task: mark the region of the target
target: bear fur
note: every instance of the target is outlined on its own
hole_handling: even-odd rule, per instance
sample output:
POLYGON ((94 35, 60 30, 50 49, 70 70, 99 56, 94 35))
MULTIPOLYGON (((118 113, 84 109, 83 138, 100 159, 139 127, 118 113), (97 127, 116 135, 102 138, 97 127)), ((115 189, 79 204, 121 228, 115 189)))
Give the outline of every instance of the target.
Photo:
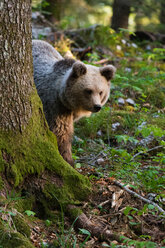
POLYGON ((71 143, 74 130, 73 123, 84 116, 90 116, 92 112, 98 112, 107 101, 110 93, 110 81, 113 77, 116 69, 111 64, 101 68, 91 65, 87 65, 79 61, 72 59, 65 59, 47 42, 36 40, 32 40, 32 48, 34 72, 34 81, 39 95, 42 101, 44 111, 50 130, 56 135, 59 151, 63 158, 73 166, 73 162, 71 150, 71 143))

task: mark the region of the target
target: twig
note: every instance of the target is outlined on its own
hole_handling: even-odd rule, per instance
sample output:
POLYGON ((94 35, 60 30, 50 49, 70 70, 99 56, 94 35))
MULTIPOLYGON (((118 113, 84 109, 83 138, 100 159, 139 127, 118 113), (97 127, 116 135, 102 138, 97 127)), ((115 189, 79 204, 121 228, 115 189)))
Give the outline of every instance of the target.
POLYGON ((137 153, 133 156, 131 160, 134 160, 134 158, 142 154, 148 153, 152 151, 160 148, 164 148, 164 146, 157 146, 153 148, 152 148, 147 151, 141 151, 137 153))
POLYGON ((98 157, 102 154, 103 154, 103 151, 100 151, 95 157, 88 161, 90 162, 88 163, 95 162, 98 157))
POLYGON ((121 213, 119 212, 115 213, 111 213, 100 216, 103 218, 106 218, 111 216, 115 217, 113 216, 121 215, 121 213))
MULTIPOLYGON (((100 151, 99 153, 88 161, 87 160, 88 165, 93 165, 91 166, 95 165, 91 162, 96 162, 96 160, 102 153, 103 155, 103 151, 100 151)), ((86 161, 86 159, 90 156, 85 156, 81 158, 78 158, 77 160, 78 162, 81 161, 79 162, 86 161)))
POLYGON ((102 60, 94 62, 96 64, 103 64, 109 61, 109 59, 102 59, 102 60))
POLYGON ((113 181, 114 184, 122 188, 129 193, 145 202, 152 205, 158 209, 159 211, 165 215, 165 211, 157 204, 152 201, 145 198, 133 191, 129 189, 121 183, 117 181, 113 181))
POLYGON ((102 207, 109 203, 110 202, 112 201, 110 199, 105 201, 101 203, 100 203, 98 207, 102 207))

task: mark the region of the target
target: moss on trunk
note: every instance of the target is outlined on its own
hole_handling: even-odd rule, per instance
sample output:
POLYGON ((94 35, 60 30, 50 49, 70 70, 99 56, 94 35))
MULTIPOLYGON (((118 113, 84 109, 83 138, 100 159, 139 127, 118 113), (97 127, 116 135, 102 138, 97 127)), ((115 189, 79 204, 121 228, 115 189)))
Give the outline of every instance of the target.
MULTIPOLYGON (((87 178, 80 174, 62 159, 58 151, 56 139, 53 133, 49 131, 43 112, 42 106, 39 98, 35 90, 31 98, 32 110, 32 116, 27 126, 23 129, 22 133, 8 132, 0 131, 0 169, 1 175, 9 184, 10 188, 23 189, 31 194, 31 198, 20 200, 20 205, 16 199, 15 204, 11 203, 12 207, 18 209, 22 212, 26 209, 31 208, 39 202, 47 213, 49 212, 51 208, 62 207, 64 211, 67 204, 78 204, 87 197, 90 192, 90 184, 87 178), (29 204, 21 205, 22 201, 29 201, 29 204)), ((21 238, 22 246, 16 246, 14 240, 22 236, 21 232, 17 233, 9 233, 13 239, 13 242, 9 236, 5 236, 3 240, 8 239, 8 248, 9 248, 11 242, 12 247, 32 247, 24 244, 27 242, 21 238)), ((5 193, 5 184, 0 178, 0 187, 5 193)), ((3 235, 0 235, 0 239, 1 241, 3 235)), ((1 231, 4 228, 2 223, 1 231)))
POLYGON ((41 175, 46 170, 48 171, 47 176, 48 180, 43 189, 45 196, 49 198, 51 194, 52 196, 56 196, 60 202, 65 203, 77 200, 82 200, 88 195, 90 187, 88 179, 80 174, 68 164, 63 160, 58 151, 57 145, 56 138, 53 133, 49 131, 46 121, 44 117, 41 103, 35 90, 32 97, 32 104, 33 108, 32 110, 33 114, 26 128, 21 133, 7 132, 1 131, 0 136, 0 170, 2 173, 5 169, 8 182, 9 182, 16 187, 17 186, 24 181, 25 178, 29 175, 33 174, 41 175))

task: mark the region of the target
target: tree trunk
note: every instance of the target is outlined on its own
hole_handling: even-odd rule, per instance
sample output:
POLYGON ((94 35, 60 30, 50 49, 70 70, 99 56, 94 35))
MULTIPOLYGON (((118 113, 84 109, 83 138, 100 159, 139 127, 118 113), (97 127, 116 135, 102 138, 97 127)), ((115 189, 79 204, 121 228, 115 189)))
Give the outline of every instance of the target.
MULTIPOLYGON (((37 94, 33 81, 31 41, 31 0, 1 0, 0 5, 0 20, 1 34, 0 44, 1 50, 0 57, 1 61, 0 76, 0 199, 1 207, 5 209, 10 206, 10 202, 6 205, 7 198, 13 190, 19 190, 20 194, 24 196, 21 200, 14 205, 12 204, 12 208, 16 208, 22 212, 28 209, 33 209, 34 206, 41 218, 45 217, 51 210, 60 206, 64 208, 69 204, 73 204, 78 203, 86 198, 90 191, 90 186, 88 180, 77 172, 68 164, 63 159, 59 154, 57 147, 57 143, 54 134, 49 131, 47 123, 44 116, 41 102, 37 94)), ((19 227, 15 230, 12 225, 5 225, 5 221, 0 217, 0 244, 5 248, 28 247, 33 247, 27 238, 27 233, 24 237, 21 230, 19 233, 19 227)))
POLYGON ((161 0, 161 6, 160 15, 159 20, 160 18, 160 23, 163 25, 165 25, 165 4, 164 0, 161 0))
POLYGON ((31 116, 32 112, 32 107, 30 103, 30 96, 34 90, 33 87, 31 45, 31 26, 29 17, 31 12, 30 9, 30 1, 23 1, 19 0, 16 5, 14 0, 4 3, 4 1, 1 2, 1 48, 0 59, 1 63, 0 92, 1 92, 0 99, 0 127, 4 130, 21 130, 27 125, 28 121, 31 116), (18 16, 18 10, 22 10, 21 11, 18 16), (28 20, 25 22, 23 21, 28 20))
POLYGON ((45 1, 43 1, 42 6, 42 10, 45 17, 47 19, 51 22, 53 23, 57 21, 57 22, 61 20, 62 11, 64 11, 65 1, 66 0, 47 0, 45 5, 45 1))
POLYGON ((131 5, 130 0, 114 0, 113 7, 113 14, 112 19, 111 28, 117 31, 120 29, 118 28, 123 28, 128 29, 128 23, 130 11, 130 7, 131 5))

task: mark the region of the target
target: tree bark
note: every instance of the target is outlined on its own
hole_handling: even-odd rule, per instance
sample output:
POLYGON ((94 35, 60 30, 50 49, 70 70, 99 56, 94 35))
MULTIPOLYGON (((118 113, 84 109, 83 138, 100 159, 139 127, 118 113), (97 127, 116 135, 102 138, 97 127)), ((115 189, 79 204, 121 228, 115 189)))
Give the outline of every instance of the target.
POLYGON ((129 18, 130 10, 131 5, 130 0, 114 0, 113 7, 113 13, 111 25, 111 28, 117 31, 120 29, 118 28, 123 28, 127 29, 128 27, 128 22, 129 18))
POLYGON ((30 95, 33 89, 32 65, 31 46, 31 30, 30 17, 31 13, 30 6, 30 0, 27 1, 17 0, 17 4, 14 0, 8 1, 1 1, 1 10, 0 19, 1 35, 0 44, 1 50, 0 57, 1 65, 0 88, 0 128, 3 128, 5 130, 19 130, 21 131, 28 122, 28 120, 31 116, 32 112, 32 107, 30 103, 30 95))
MULTIPOLYGON (((13 190, 19 190, 19 194, 24 196, 19 206, 18 201, 13 202, 11 207, 23 212, 28 209, 33 210, 33 205, 39 214, 46 217, 52 209, 62 207, 64 208, 69 204, 79 203, 87 197, 90 191, 90 185, 88 179, 81 175, 62 159, 58 151, 56 138, 52 132, 50 132, 43 113, 42 105, 33 82, 31 28, 31 0, 1 0, 0 5, 0 25, 1 29, 0 50, 1 48, 0 57, 1 64, 0 71, 0 203, 0 207, 5 209, 5 214, 10 204, 5 205, 8 197, 13 190)), ((6 225, 0 214, 0 243, 4 248, 23 247, 33 247, 27 238, 27 235, 23 236, 21 231, 17 227, 17 231, 12 227, 12 223, 6 225)))

